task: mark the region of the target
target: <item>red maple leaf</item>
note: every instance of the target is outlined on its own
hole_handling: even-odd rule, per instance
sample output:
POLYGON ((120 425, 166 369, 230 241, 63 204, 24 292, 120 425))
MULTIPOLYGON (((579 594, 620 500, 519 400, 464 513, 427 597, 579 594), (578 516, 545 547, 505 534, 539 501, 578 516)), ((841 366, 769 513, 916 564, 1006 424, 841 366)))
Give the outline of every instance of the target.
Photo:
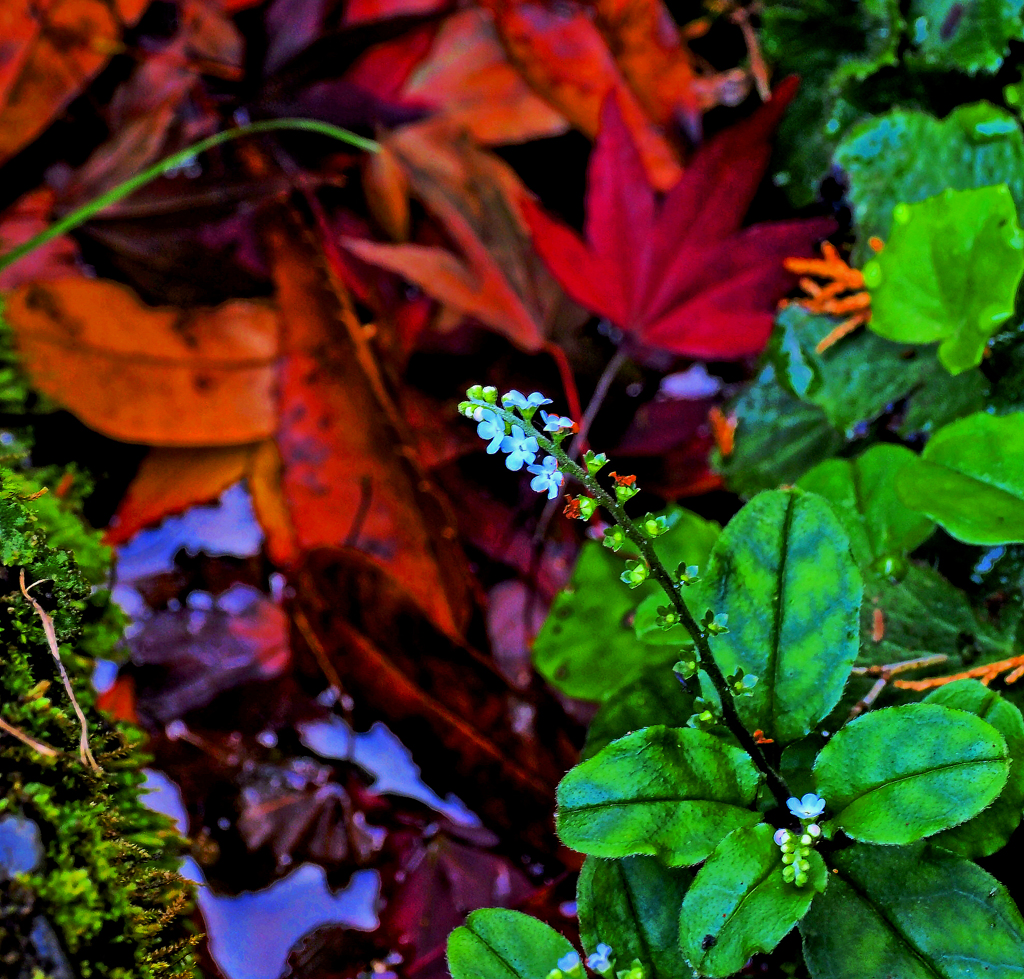
POLYGON ((760 351, 769 337, 776 304, 797 281, 782 265, 784 257, 811 255, 816 244, 836 228, 831 217, 763 223, 744 228, 740 226, 770 159, 770 137, 799 83, 794 76, 783 81, 766 103, 748 118, 715 136, 697 152, 678 183, 660 201, 649 183, 638 152, 614 96, 605 99, 599 133, 589 166, 586 202, 585 241, 565 225, 547 215, 531 198, 522 202, 536 250, 569 295, 581 305, 606 318, 638 343, 697 359, 733 359, 760 351))

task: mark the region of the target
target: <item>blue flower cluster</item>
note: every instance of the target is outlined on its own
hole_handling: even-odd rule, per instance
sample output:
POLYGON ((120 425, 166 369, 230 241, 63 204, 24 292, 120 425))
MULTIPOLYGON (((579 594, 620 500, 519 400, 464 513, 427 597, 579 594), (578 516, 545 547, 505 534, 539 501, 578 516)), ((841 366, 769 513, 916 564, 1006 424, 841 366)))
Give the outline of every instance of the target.
MULTIPOLYGON (((534 477, 531 481, 531 488, 538 493, 547 493, 549 499, 556 499, 564 481, 564 474, 558 470, 556 457, 548 455, 539 464, 535 464, 539 446, 536 437, 528 436, 523 426, 511 424, 509 432, 504 419, 496 410, 480 407, 472 415, 478 423, 477 435, 488 442, 487 453, 494 454, 500 451, 508 454, 505 463, 508 470, 519 471, 525 466, 534 477)), ((553 403, 537 391, 525 397, 521 392, 514 390, 502 395, 503 406, 517 408, 528 420, 540 406, 553 403)), ((557 433, 574 428, 574 422, 569 418, 541 411, 544 422, 544 430, 557 433)))

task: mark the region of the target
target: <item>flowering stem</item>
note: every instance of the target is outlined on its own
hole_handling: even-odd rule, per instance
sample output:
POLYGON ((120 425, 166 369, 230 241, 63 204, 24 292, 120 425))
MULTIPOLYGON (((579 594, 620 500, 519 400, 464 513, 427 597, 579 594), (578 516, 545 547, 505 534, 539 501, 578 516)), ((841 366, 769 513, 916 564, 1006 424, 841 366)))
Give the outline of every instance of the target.
MULTIPOLYGON (((575 478, 610 513, 626 535, 641 552, 653 576, 668 596, 681 623, 693 639, 697 650, 699 667, 707 674, 721 699, 723 719, 730 731, 765 776, 770 790, 780 806, 785 807, 787 800, 792 794, 779 774, 769 762, 763 751, 742 723, 736 711, 729 685, 713 657, 707 632, 701 628, 687 607, 673 578, 656 553, 649 538, 639 529, 618 500, 606 491, 588 471, 579 465, 557 444, 516 413, 497 405, 474 400, 473 404, 499 415, 507 422, 520 427, 537 440, 538 445, 557 459, 562 472, 575 478)), ((695 678, 696 683, 699 691, 699 679, 695 678)))
POLYGON ((217 133, 169 156, 132 177, 67 215, 24 243, 0 256, 0 272, 42 245, 78 227, 98 213, 125 198, 148 183, 205 151, 227 142, 246 135, 280 130, 316 132, 369 152, 377 152, 381 146, 376 142, 357 135, 343 128, 312 119, 286 118, 250 123, 217 133))

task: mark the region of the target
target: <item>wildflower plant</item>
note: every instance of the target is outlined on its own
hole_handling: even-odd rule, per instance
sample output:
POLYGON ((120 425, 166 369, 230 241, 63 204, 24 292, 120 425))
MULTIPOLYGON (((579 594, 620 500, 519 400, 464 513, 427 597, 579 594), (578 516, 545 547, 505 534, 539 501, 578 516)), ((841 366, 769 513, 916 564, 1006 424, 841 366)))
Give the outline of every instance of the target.
MULTIPOLYGON (((475 386, 459 409, 480 423, 480 436, 507 454, 509 468, 518 470, 530 454, 531 488, 553 499, 572 482, 580 493, 568 497, 564 513, 588 521, 601 509, 611 519, 602 541, 621 563, 621 581, 630 589, 658 587, 635 611, 637 634, 668 648, 656 687, 663 720, 635 725, 614 719, 614 693, 595 719, 584 758, 557 787, 556 825, 562 843, 587 855, 577 891, 584 959, 547 925, 512 910, 476 910, 450 937, 449 961, 454 979, 558 979, 588 970, 607 979, 734 975, 757 953, 770 953, 798 926, 806 965, 814 979, 866 976, 1016 976, 1024 972, 1024 921, 1003 885, 971 861, 1003 846, 1021 818, 1019 747, 1024 721, 1016 707, 970 678, 940 688, 922 701, 866 711, 841 704, 858 655, 863 578, 846 526, 826 497, 795 486, 756 494, 718 535, 703 567, 663 560, 675 516, 649 513, 635 520, 625 508, 640 490, 634 476, 604 471, 609 459, 590 450, 578 464, 564 446, 576 426, 569 419, 536 410, 551 402, 540 393, 503 395, 475 386)), ((984 421, 1003 432, 1016 418, 984 421)))

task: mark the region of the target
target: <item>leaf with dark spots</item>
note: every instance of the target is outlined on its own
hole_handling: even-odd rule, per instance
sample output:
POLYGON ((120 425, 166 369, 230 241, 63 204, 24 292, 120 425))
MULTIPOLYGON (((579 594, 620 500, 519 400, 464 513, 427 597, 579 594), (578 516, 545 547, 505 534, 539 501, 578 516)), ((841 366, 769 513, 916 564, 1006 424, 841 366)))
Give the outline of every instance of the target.
POLYGON ((293 639, 302 671, 331 672, 357 704, 373 704, 373 715, 381 717, 406 745, 410 746, 427 782, 441 794, 449 787, 493 828, 551 847, 550 802, 555 785, 576 756, 578 733, 547 694, 518 691, 502 678, 490 661, 472 648, 453 642, 433 626, 410 598, 405 588, 365 555, 350 551, 315 551, 293 577, 296 596, 290 608, 296 625, 293 639), (522 725, 523 716, 532 717, 532 724, 522 725), (513 707, 520 721, 513 725, 513 707))

